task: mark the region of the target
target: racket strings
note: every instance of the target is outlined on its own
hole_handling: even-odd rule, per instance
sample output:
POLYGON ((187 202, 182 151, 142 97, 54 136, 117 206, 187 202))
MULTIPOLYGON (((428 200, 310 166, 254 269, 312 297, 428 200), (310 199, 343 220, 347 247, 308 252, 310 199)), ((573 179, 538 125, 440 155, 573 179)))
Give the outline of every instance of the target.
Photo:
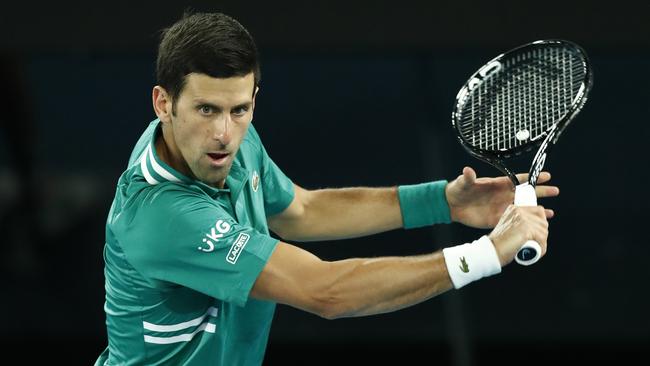
POLYGON ((502 69, 486 79, 470 92, 461 111, 459 129, 464 139, 471 144, 484 150, 505 151, 536 141, 543 137, 554 124, 569 112, 582 85, 585 73, 582 59, 576 56, 574 50, 558 47, 534 49, 504 61, 502 69))
MULTIPOLYGON (((539 119, 541 103, 538 102, 543 99, 551 103, 551 109, 556 110, 561 114, 560 102, 557 93, 551 95, 557 98, 549 98, 548 88, 559 89, 559 79, 556 75, 562 76, 558 69, 538 59, 525 59, 507 78, 503 78, 497 83, 492 82, 494 78, 482 86, 479 92, 483 95, 482 99, 495 101, 494 105, 479 108, 479 114, 485 114, 489 111, 488 119, 489 125, 484 136, 479 136, 480 144, 483 148, 494 149, 512 148, 517 145, 517 140, 513 138, 513 132, 523 131, 531 139, 537 139, 555 119, 553 114, 546 114, 545 118, 539 119), (503 84, 509 85, 504 89, 503 84)), ((523 61, 521 57, 515 61, 523 61)), ((473 108, 476 110, 476 103, 473 108)), ((523 137, 518 140, 525 140, 523 137)))
MULTIPOLYGON (((557 92, 550 95, 557 98, 549 98, 548 89, 558 90, 561 86, 563 74, 558 69, 546 63, 520 55, 515 61, 521 64, 506 78, 501 78, 496 84, 493 77, 479 89, 481 99, 473 101, 475 119, 477 113, 486 120, 474 127, 474 132, 478 132, 479 145, 486 149, 507 149, 517 145, 517 141, 526 141, 525 134, 530 139, 534 140, 547 129, 550 124, 556 119, 553 113, 545 113, 546 118, 538 119, 542 112, 540 98, 550 102, 550 109, 556 111, 561 115, 563 107, 567 103, 562 103, 557 92), (518 139, 513 139, 513 132, 523 131, 524 135, 520 134, 518 139), (483 106, 482 100, 493 100, 492 105, 483 106), (485 126, 485 132, 479 129, 480 124, 485 126), (513 104, 514 99, 519 102, 513 104), (527 79, 529 82, 520 82, 527 79)), ((568 90, 565 84, 562 90, 568 90)))

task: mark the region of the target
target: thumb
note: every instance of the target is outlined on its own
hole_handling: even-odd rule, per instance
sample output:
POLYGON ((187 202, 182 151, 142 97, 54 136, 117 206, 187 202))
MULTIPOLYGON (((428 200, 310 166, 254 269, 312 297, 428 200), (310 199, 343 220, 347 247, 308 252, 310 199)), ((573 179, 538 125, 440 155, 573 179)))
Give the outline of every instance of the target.
POLYGON ((473 185, 475 183, 476 179, 476 173, 471 167, 465 166, 467 167, 464 167, 462 172, 463 174, 464 185, 469 186, 473 185))

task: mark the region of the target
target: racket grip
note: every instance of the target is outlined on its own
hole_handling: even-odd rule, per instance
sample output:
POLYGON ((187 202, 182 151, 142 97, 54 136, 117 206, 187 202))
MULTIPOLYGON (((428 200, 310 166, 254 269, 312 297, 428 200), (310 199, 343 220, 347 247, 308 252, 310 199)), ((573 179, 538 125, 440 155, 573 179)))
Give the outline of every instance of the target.
MULTIPOLYGON (((526 266, 534 264, 540 259, 542 251, 540 245, 535 241, 529 240, 520 248, 515 257, 515 261, 520 264, 526 266)), ((537 201, 535 191, 533 186, 528 183, 524 183, 515 187, 515 195, 514 204, 517 206, 537 206, 537 201)))

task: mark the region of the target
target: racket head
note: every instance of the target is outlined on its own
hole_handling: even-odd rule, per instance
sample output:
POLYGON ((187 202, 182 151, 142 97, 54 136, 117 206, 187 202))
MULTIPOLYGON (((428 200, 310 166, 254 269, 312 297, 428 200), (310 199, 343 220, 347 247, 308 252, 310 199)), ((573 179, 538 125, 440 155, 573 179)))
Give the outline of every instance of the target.
POLYGON ((458 92, 452 116, 452 122, 460 142, 472 155, 493 165, 512 178, 513 174, 503 165, 502 160, 525 153, 544 144, 540 150, 545 149, 556 142, 561 133, 583 107, 593 82, 593 76, 589 60, 584 50, 575 43, 564 40, 540 40, 517 47, 494 58, 473 74, 458 92))

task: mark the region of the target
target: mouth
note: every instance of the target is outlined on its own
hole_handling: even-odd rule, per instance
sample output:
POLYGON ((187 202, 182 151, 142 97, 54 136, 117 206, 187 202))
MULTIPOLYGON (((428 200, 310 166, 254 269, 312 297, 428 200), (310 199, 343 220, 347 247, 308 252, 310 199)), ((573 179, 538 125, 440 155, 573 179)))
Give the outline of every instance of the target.
POLYGON ((209 157, 210 161, 213 166, 224 166, 228 159, 230 155, 229 153, 215 152, 213 153, 207 153, 208 158, 209 157))

